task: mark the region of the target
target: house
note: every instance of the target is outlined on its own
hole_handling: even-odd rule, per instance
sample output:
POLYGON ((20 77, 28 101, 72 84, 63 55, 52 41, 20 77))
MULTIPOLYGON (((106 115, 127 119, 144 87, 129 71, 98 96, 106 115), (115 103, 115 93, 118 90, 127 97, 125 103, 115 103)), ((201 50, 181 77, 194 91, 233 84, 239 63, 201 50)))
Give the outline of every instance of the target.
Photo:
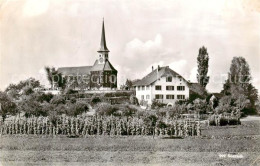
POLYGON ((73 87, 75 89, 80 87, 84 87, 84 89, 99 90, 110 90, 117 89, 117 71, 113 66, 109 60, 109 51, 106 44, 105 31, 104 21, 103 19, 102 30, 100 48, 97 52, 98 52, 97 56, 98 56, 93 66, 89 66, 69 67, 64 67, 58 68, 58 72, 62 73, 63 77, 69 78, 68 79, 68 85, 73 87))
POLYGON ((134 87, 136 92, 136 96, 139 101, 139 102, 143 100, 147 102, 147 104, 152 104, 153 99, 155 99, 161 102, 166 104, 170 103, 173 104, 178 100, 184 100, 189 98, 189 92, 190 94, 189 86, 189 82, 187 81, 180 75, 171 69, 167 66, 163 67, 158 66, 158 68, 154 70, 150 73, 140 80, 134 83, 134 87))

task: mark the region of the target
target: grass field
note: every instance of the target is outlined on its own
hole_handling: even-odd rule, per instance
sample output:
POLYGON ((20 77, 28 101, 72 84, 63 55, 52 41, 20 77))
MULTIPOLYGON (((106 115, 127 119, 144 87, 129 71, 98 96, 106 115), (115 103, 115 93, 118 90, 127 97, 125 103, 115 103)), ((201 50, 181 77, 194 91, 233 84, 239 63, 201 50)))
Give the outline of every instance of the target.
POLYGON ((31 136, 4 136, 0 137, 0 165, 88 165, 142 165, 146 164, 151 165, 244 165, 260 165, 260 121, 243 121, 241 126, 210 127, 202 130, 202 138, 169 139, 165 138, 139 137, 100 137, 78 138, 56 137, 54 138, 29 135, 31 136))

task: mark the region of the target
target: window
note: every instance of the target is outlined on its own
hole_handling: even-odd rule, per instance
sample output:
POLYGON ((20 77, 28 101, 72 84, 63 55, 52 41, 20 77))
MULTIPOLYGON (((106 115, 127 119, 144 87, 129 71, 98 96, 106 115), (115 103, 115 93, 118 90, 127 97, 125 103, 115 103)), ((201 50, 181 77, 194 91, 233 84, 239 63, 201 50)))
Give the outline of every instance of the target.
POLYGON ((140 91, 140 86, 138 86, 138 90, 140 91))
POLYGON ((144 95, 141 95, 141 99, 143 100, 144 99, 144 95))
POLYGON ((179 100, 185 99, 185 95, 177 95, 177 99, 181 99, 179 100))
POLYGON ((145 90, 145 86, 142 86, 142 90, 145 90))
POLYGON ((155 97, 157 99, 163 99, 163 95, 159 94, 156 94, 155 97))
POLYGON ((174 95, 166 95, 166 99, 174 99, 174 95))
POLYGON ((174 90, 174 86, 166 86, 166 90, 174 90))
POLYGON ((148 95, 146 95, 146 99, 150 99, 150 96, 148 95))
POLYGON ((148 86, 146 86, 146 90, 149 90, 151 88, 148 86))
POLYGON ((180 91, 184 91, 185 90, 185 86, 177 86, 177 90, 180 91))
POLYGON ((172 82, 172 77, 170 76, 168 77, 166 77, 166 82, 172 82))
POLYGON ((155 90, 161 90, 161 86, 160 85, 156 85, 158 86, 155 86, 155 90))

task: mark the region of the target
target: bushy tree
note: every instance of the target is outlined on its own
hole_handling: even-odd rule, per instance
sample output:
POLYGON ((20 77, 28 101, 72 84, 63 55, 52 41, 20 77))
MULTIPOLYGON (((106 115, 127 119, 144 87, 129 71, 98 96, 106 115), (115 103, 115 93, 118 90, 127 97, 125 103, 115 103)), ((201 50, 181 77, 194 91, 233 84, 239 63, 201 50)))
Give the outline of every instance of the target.
POLYGON ((46 75, 47 73, 47 78, 52 87, 53 88, 54 88, 54 84, 55 85, 60 88, 65 89, 66 85, 66 81, 67 82, 65 77, 62 77, 62 73, 57 70, 53 67, 47 67, 49 66, 45 67, 46 75))
POLYGON ((245 110, 249 110, 244 112, 246 114, 256 113, 256 106, 255 104, 258 99, 258 93, 257 89, 253 86, 251 82, 252 78, 250 71, 249 65, 244 57, 234 57, 232 60, 229 73, 228 74, 228 78, 225 83, 223 87, 222 93, 226 95, 231 95, 235 96, 244 95, 250 102, 250 104, 247 104, 245 110))
POLYGON ((10 99, 6 92, 1 92, 0 90, 0 114, 2 117, 3 121, 5 120, 6 116, 10 114, 13 115, 17 113, 18 112, 16 104, 10 99))
POLYGON ((207 50, 208 49, 204 47, 204 46, 199 49, 199 54, 197 58, 198 68, 197 80, 200 85, 204 87, 208 84, 209 80, 209 76, 207 76, 208 70, 208 66, 209 58, 207 50))

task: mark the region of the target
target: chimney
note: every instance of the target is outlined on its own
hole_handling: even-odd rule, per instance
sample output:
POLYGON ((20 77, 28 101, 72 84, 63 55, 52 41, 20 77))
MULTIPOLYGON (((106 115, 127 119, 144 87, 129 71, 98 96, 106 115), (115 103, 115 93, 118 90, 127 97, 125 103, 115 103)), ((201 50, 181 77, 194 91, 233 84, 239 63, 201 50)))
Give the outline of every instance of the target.
POLYGON ((153 72, 154 68, 152 65, 152 70, 153 72))

